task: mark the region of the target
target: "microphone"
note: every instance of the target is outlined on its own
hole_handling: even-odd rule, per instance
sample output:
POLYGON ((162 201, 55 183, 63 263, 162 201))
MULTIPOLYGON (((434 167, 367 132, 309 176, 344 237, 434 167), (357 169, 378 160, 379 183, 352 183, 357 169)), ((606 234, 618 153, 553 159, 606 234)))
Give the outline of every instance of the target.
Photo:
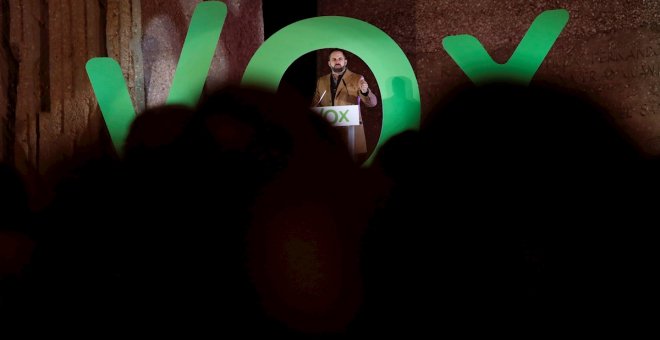
POLYGON ((327 91, 324 91, 319 100, 314 106, 318 106, 322 100, 327 91))

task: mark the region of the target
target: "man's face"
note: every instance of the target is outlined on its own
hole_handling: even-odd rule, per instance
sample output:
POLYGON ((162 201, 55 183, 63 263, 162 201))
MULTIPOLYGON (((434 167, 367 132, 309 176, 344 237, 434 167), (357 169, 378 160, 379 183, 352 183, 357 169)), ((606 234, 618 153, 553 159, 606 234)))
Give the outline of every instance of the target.
POLYGON ((346 67, 347 63, 347 60, 342 52, 338 51, 333 51, 335 52, 332 52, 329 58, 328 64, 333 71, 333 72, 340 73, 344 71, 346 67))

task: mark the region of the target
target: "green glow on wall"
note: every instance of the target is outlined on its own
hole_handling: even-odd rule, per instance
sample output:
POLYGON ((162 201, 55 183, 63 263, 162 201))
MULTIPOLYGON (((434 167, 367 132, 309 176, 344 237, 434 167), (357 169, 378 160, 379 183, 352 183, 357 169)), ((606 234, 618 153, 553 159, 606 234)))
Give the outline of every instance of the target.
POLYGON ((509 60, 504 64, 499 64, 495 62, 477 39, 470 35, 458 35, 445 37, 442 42, 443 46, 447 52, 475 85, 497 80, 505 80, 525 84, 529 83, 545 58, 556 40, 569 20, 569 12, 564 9, 544 11, 535 19, 509 60))
POLYGON ((248 65, 242 80, 243 85, 263 87, 275 91, 288 67, 297 59, 307 53, 326 48, 340 48, 352 52, 363 60, 372 71, 380 88, 383 113, 382 130, 376 147, 365 164, 372 162, 380 146, 392 136, 405 130, 418 128, 420 123, 420 97, 417 79, 410 63, 405 54, 394 40, 381 30, 371 24, 352 18, 336 16, 325 16, 306 19, 289 25, 272 35, 257 51, 248 65))

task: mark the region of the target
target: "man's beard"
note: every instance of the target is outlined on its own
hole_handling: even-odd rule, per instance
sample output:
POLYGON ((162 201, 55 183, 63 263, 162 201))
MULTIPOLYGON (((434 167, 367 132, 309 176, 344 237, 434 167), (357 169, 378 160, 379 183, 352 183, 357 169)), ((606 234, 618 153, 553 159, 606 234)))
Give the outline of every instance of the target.
POLYGON ((333 72, 336 73, 343 73, 345 71, 346 67, 347 66, 341 66, 335 65, 332 69, 333 72))

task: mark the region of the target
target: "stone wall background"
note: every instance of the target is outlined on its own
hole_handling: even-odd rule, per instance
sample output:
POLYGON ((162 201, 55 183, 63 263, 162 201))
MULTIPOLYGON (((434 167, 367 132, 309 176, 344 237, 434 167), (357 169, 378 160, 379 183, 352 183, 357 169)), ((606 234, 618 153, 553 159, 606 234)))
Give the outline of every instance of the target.
MULTIPOLYGON (((13 162, 35 191, 46 189, 66 174, 70 165, 91 159, 116 157, 85 70, 85 64, 90 58, 110 56, 121 64, 137 112, 164 103, 194 8, 201 0, 0 0, 0 133, 0 161, 13 162)), ((239 82, 248 61, 263 41, 263 19, 260 0, 227 0, 228 12, 207 84, 210 87, 239 82)))
MULTIPOLYGON (((193 8, 201 0, 0 0, 0 160, 14 163, 23 175, 32 179, 31 183, 52 183, 65 171, 59 166, 70 160, 112 156, 113 150, 84 69, 85 62, 93 57, 111 56, 120 62, 138 112, 165 101, 193 8)), ((612 116, 645 152, 652 155, 660 155, 660 2, 647 0, 579 1, 557 0, 485 0, 465 1, 409 0, 402 2, 383 0, 316 0, 315 5, 319 15, 343 15, 366 21, 380 28, 398 43, 411 62, 419 82, 423 115, 455 86, 468 82, 467 78, 442 48, 442 37, 457 34, 471 34, 481 41, 496 61, 505 63, 535 17, 545 10, 560 8, 569 9, 570 20, 533 80, 550 81, 583 91, 610 110, 612 116)), ((206 87, 238 82, 249 60, 264 39, 262 0, 227 0, 228 14, 206 87)), ((364 118, 370 150, 376 145, 381 130, 382 106, 366 110, 364 118)), ((378 94, 378 85, 368 67, 356 56, 349 55, 351 69, 365 75, 373 90, 378 94)), ((325 53, 317 53, 316 75, 327 72, 325 53)), ((294 3, 278 1, 281 10, 293 9, 294 3)), ((303 94, 311 96, 312 90, 302 89, 303 94)))
MULTIPOLYGON (((404 3, 384 0, 318 0, 319 15, 337 15, 353 17, 373 24, 391 36, 400 46, 411 62, 419 83, 423 115, 427 112, 451 89, 469 80, 440 45, 444 36, 468 33, 476 37, 497 62, 506 62, 537 15, 546 10, 561 8, 569 10, 570 20, 535 76, 534 81, 549 81, 583 91, 605 107, 645 153, 660 155, 660 2, 648 0, 619 0, 607 1, 591 0, 571 1, 549 0, 486 0, 462 1, 411 0, 404 3)), ((372 150, 379 136, 382 108, 378 105, 365 119, 367 138, 372 150)), ((366 75, 374 81, 366 66, 352 61, 350 68, 366 75)), ((319 73, 328 71, 324 56, 319 56, 319 73)))

